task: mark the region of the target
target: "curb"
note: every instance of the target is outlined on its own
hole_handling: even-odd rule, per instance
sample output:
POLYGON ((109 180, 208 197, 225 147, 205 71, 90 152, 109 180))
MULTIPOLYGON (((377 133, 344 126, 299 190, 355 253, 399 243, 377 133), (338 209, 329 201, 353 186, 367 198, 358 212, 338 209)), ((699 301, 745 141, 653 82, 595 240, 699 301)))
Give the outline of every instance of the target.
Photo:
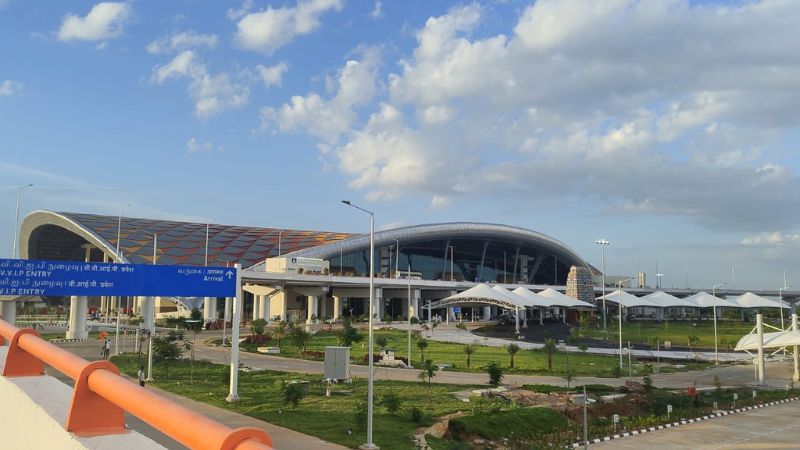
POLYGON ((54 343, 70 343, 91 342, 100 342, 102 341, 97 338, 87 338, 83 339, 53 339, 47 342, 54 343))
MULTIPOLYGON (((589 444, 596 444, 622 438, 675 427, 692 423, 695 423, 716 418, 749 411, 770 406, 774 406, 800 400, 800 396, 742 408, 738 408, 733 410, 723 411, 690 419, 684 419, 674 422, 640 429, 604 437, 591 439, 589 440, 589 444)), ((578 442, 567 446, 567 448, 575 449, 584 445, 584 442, 578 442)))

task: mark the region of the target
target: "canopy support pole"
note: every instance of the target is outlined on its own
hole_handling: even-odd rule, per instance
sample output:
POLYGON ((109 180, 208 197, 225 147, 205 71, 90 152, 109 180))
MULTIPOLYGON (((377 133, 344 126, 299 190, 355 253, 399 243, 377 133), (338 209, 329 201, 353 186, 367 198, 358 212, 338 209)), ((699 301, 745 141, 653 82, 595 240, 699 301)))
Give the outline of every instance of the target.
POLYGON ((765 373, 765 366, 764 368, 765 360, 764 356, 763 335, 763 316, 760 312, 756 317, 757 323, 757 340, 758 348, 757 365, 757 380, 759 385, 764 385, 765 373))
POLYGON ((519 308, 517 307, 515 307, 515 320, 516 334, 519 335, 520 333, 519 313, 519 308))
MULTIPOLYGON (((796 382, 800 381, 800 367, 798 355, 798 347, 796 344, 793 348, 793 366, 794 370, 793 377, 793 381, 796 382)), ((792 330, 796 332, 798 331, 798 316, 795 312, 792 315, 792 330)))

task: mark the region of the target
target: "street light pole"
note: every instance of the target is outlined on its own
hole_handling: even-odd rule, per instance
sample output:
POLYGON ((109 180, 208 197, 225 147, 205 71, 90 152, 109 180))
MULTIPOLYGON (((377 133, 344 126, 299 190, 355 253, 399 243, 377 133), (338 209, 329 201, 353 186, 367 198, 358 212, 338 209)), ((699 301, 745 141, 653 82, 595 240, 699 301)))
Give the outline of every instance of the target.
MULTIPOLYGON (((411 353, 412 349, 412 323, 411 319, 412 315, 411 285, 411 278, 410 274, 411 270, 410 263, 408 265, 407 279, 408 283, 408 306, 407 310, 408 322, 408 360, 408 367, 411 368, 412 366, 412 357, 411 353)), ((416 314, 416 310, 412 312, 416 314)))
POLYGON ((282 241, 282 236, 283 230, 281 230, 280 232, 279 230, 278 248, 278 257, 281 257, 281 253, 282 251, 281 247, 282 241))
POLYGON ((16 208, 15 218, 14 235, 13 242, 11 258, 18 258, 18 251, 17 247, 18 235, 19 217, 20 201, 21 191, 26 188, 34 186, 32 184, 29 184, 17 187, 16 208))
POLYGON ((607 331, 607 314, 605 294, 605 275, 606 271, 604 254, 604 250, 605 246, 612 244, 607 240, 605 238, 601 238, 594 243, 601 246, 602 274, 602 283, 603 313, 603 329, 607 331))
POLYGON ((715 350, 715 364, 719 365, 718 353, 718 349, 717 326, 717 304, 716 300, 717 300, 715 293, 716 288, 728 284, 726 283, 720 283, 712 287, 713 307, 714 332, 714 336, 715 344, 714 342, 715 350))
MULTIPOLYGON (((395 272, 394 276, 392 276, 392 278, 396 278, 396 272, 399 272, 399 240, 395 239, 394 240, 396 243, 396 248, 395 246, 396 252, 396 257, 395 272)), ((390 277, 392 274, 390 272, 390 277)))
POLYGON ((620 280, 617 284, 618 290, 618 321, 619 349, 619 366, 622 371, 624 366, 623 362, 622 349, 622 313, 621 292, 622 284, 625 282, 620 280))
MULTIPOLYGON (((121 233, 121 220, 122 212, 123 208, 132 206, 130 204, 126 204, 124 205, 120 205, 119 209, 118 220, 118 225, 115 254, 116 260, 117 263, 121 263, 121 259, 119 247, 120 247, 121 233)), ((120 298, 119 296, 116 297, 117 319, 115 334, 115 355, 119 355, 119 337, 121 316, 120 305, 120 298)))
POLYGON ((341 200, 342 203, 362 211, 370 215, 370 233, 369 298, 368 349, 369 358, 368 356, 368 400, 367 423, 367 442, 360 448, 367 449, 374 449, 378 447, 373 442, 373 412, 374 372, 373 368, 374 364, 373 350, 374 346, 373 333, 374 311, 374 222, 375 216, 374 212, 365 209, 353 204, 347 200, 341 200))

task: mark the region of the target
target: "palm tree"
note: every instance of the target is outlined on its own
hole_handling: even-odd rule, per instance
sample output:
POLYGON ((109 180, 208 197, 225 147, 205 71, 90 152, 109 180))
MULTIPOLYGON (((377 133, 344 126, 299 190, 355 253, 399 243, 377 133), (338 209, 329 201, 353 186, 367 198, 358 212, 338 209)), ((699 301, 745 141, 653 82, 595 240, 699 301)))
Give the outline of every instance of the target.
POLYGON ((416 344, 419 349, 421 353, 421 363, 425 364, 424 363, 425 361, 424 356, 424 352, 427 347, 428 347, 428 343, 427 340, 421 339, 416 344))
POLYGON ((689 351, 691 352, 692 350, 692 346, 700 341, 699 337, 695 335, 689 335, 687 340, 688 340, 689 351))
POLYGON ((550 338, 545 338, 544 345, 543 349, 547 355, 548 359, 548 370, 552 370, 552 356, 557 350, 556 342, 550 338))
MULTIPOLYGON (((462 322, 460 322, 456 324, 456 328, 461 331, 466 332, 466 325, 462 322)), ((459 337, 460 339, 460 334, 462 333, 459 333, 459 337)))
POLYGON ((468 344, 463 346, 463 350, 467 357, 466 362, 467 369, 468 368, 470 368, 471 359, 471 355, 475 353, 477 351, 478 347, 477 345, 472 344, 468 344))
POLYGON ((436 367, 430 359, 429 359, 424 361, 421 369, 420 378, 423 382, 427 379, 428 389, 429 410, 432 406, 431 379, 436 375, 436 367))
POLYGON ((517 344, 513 343, 511 343, 504 346, 504 347, 509 354, 511 359, 510 360, 510 368, 514 369, 514 358, 515 354, 519 352, 520 348, 517 344))

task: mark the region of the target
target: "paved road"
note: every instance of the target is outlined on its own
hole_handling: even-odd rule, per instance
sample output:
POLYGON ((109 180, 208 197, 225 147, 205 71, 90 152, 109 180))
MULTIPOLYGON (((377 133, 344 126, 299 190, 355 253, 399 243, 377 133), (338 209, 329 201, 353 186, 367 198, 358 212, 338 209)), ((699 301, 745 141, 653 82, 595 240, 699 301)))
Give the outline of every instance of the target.
POLYGON ((792 402, 781 405, 759 409, 672 428, 591 445, 598 450, 613 449, 657 449, 661 450, 682 449, 795 449, 800 448, 800 402, 792 402))
MULTIPOLYGON (((714 377, 718 376, 723 386, 738 386, 753 383, 753 365, 723 365, 708 370, 652 375, 653 381, 657 387, 682 388, 690 386, 696 382, 698 387, 714 387, 714 377)), ((240 352, 240 363, 252 368, 289 372, 297 372, 311 374, 323 374, 323 362, 296 359, 277 356, 240 352)), ((470 385, 475 384, 486 384, 488 378, 486 374, 480 373, 454 372, 445 371, 439 373, 433 380, 437 383, 470 385)), ((791 367, 789 362, 767 363, 767 384, 779 387, 785 386, 791 378, 791 367)), ((208 359, 216 363, 229 364, 230 349, 207 345, 197 342, 195 349, 197 357, 208 359)), ((418 381, 419 370, 376 367, 375 378, 379 380, 384 379, 407 381, 418 381)), ((551 384, 562 385, 566 382, 562 377, 529 375, 505 375, 504 382, 510 384, 551 384)), ((628 378, 577 377, 572 383, 579 384, 603 384, 615 386, 624 383, 628 378)), ((368 366, 350 365, 351 376, 363 378, 368 377, 368 366)))
MULTIPOLYGON (((247 416, 202 403, 158 389, 149 385, 147 389, 154 390, 182 405, 232 428, 238 428, 243 426, 260 428, 269 433, 276 448, 282 450, 305 450, 309 449, 332 450, 344 450, 346 447, 324 441, 316 437, 304 434, 247 416)), ((126 423, 128 427, 148 437, 169 449, 182 449, 186 448, 134 416, 126 414, 126 423)), ((100 342, 85 342, 81 343, 63 343, 58 345, 88 360, 94 360, 99 359, 100 342)), ((46 372, 73 387, 72 380, 47 366, 46 372)), ((134 339, 127 339, 124 343, 127 348, 132 348, 134 339)))

